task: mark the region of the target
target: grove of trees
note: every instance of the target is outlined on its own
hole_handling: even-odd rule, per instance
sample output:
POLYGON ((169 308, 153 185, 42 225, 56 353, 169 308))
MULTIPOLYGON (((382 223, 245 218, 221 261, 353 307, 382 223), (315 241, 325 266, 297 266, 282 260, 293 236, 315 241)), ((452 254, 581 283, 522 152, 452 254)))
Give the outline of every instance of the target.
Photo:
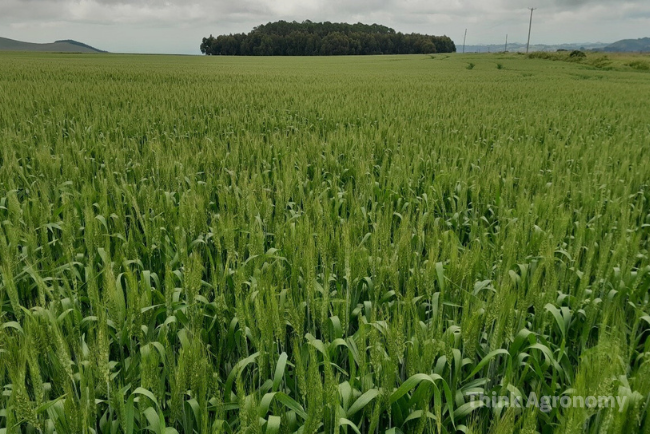
POLYGON ((454 43, 448 36, 434 36, 414 33, 404 34, 388 27, 376 24, 368 25, 360 23, 354 24, 325 22, 315 23, 310 21, 296 22, 279 21, 255 27, 250 33, 230 34, 204 38, 200 47, 202 53, 208 55, 277 56, 355 55, 386 54, 413 54, 448 53, 457 51, 454 43))

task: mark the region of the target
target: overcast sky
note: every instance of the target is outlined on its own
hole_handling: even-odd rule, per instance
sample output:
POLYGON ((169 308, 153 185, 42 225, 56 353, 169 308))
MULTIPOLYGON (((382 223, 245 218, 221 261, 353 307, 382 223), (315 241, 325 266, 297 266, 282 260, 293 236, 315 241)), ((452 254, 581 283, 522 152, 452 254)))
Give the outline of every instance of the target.
POLYGON ((458 45, 462 44, 464 29, 468 29, 467 44, 481 44, 502 43, 507 33, 511 42, 526 42, 530 6, 536 6, 531 43, 552 44, 578 42, 613 42, 617 40, 650 36, 650 0, 621 1, 617 0, 439 0, 165 0, 0 0, 0 36, 31 42, 50 42, 61 39, 74 39, 104 50, 116 52, 171 53, 198 54, 201 37, 236 32, 247 32, 258 24, 280 20, 380 23, 404 32, 416 32, 450 36, 458 45))

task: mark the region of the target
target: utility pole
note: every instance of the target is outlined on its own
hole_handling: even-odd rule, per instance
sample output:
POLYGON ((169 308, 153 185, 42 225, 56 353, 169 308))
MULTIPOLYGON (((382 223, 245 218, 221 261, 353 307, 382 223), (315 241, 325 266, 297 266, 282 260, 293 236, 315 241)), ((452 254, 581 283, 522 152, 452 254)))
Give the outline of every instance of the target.
POLYGON ((506 35, 506 39, 504 53, 507 53, 508 41, 508 34, 506 35))
POLYGON ((465 52, 465 45, 467 33, 467 28, 465 31, 463 46, 463 55, 465 52))
POLYGON ((531 13, 530 18, 529 30, 527 46, 526 53, 530 52, 529 51, 530 39, 532 27, 533 11, 537 9, 535 8, 529 8, 529 9, 531 13))

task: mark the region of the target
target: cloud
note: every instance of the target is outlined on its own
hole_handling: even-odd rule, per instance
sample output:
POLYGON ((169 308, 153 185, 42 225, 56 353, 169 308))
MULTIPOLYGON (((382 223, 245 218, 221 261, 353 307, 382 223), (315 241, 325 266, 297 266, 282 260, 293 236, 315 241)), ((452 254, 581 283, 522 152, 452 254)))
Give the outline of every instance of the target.
POLYGON ((534 36, 540 43, 607 40, 646 36, 650 17, 650 3, 646 0, 621 1, 617 0, 474 0, 433 1, 429 0, 202 0, 0 0, 0 28, 9 30, 9 34, 0 35, 40 41, 53 35, 58 39, 74 37, 110 50, 127 49, 137 51, 133 42, 138 39, 142 52, 158 46, 147 40, 154 32, 166 42, 162 49, 172 45, 189 47, 183 52, 197 52, 196 41, 201 35, 248 31, 255 25, 280 19, 291 20, 333 21, 381 23, 405 32, 422 32, 434 34, 446 34, 455 39, 461 38, 465 28, 469 29, 468 39, 475 43, 489 43, 500 41, 506 32, 521 40, 526 36, 528 21, 528 6, 536 6, 534 36), (105 42, 101 40, 100 35, 111 35, 105 42))

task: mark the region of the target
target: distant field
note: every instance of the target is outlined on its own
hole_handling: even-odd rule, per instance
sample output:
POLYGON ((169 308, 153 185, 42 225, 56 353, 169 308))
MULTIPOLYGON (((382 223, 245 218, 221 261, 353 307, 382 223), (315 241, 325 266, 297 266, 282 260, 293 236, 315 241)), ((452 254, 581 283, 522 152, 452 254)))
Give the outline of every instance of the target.
POLYGON ((648 62, 648 56, 588 57, 580 62, 531 59, 516 54, 297 58, 252 58, 0 53, 0 433, 399 433, 650 433, 650 115, 650 73, 631 62, 648 62), (557 398, 550 405, 498 406, 494 401, 532 396, 557 398), (559 405, 561 399, 602 398, 601 406, 559 405), (483 393, 491 399, 477 404, 470 396, 483 393))

